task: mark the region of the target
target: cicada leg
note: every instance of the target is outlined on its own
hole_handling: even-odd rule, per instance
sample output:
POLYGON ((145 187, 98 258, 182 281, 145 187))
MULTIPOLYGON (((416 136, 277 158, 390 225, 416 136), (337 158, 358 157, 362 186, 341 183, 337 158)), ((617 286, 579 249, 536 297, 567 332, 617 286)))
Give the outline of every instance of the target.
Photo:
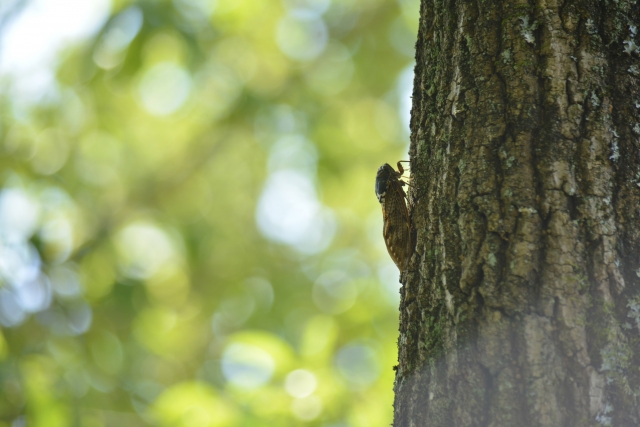
POLYGON ((403 175, 405 170, 401 164, 402 163, 407 163, 411 162, 408 160, 404 160, 406 161, 398 161, 397 164, 397 168, 401 176, 402 175, 403 175))

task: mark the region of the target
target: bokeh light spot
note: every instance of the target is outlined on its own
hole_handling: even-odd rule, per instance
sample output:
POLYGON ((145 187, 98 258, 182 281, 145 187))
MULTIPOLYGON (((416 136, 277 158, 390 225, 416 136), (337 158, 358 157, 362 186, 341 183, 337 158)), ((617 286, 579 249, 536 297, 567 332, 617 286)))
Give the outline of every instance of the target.
POLYGON ((334 314, 343 313, 353 306, 358 294, 358 290, 354 282, 344 272, 336 270, 332 270, 322 274, 314 283, 312 295, 316 306, 325 313, 334 314))
POLYGON ((229 111, 241 93, 242 87, 242 83, 238 76, 233 70, 222 64, 212 60, 195 75, 195 85, 200 88, 201 107, 210 114, 212 118, 218 119, 225 116, 229 111))
POLYGON ((347 381, 352 388, 357 389, 361 389, 369 386, 378 379, 380 372, 380 368, 378 358, 376 353, 369 345, 354 343, 343 346, 337 353, 335 359, 336 366, 339 372, 347 381))
POLYGON ((7 327, 12 327, 18 325, 23 322, 26 316, 25 310, 21 306, 13 293, 6 289, 0 289, 0 325, 7 327))
POLYGON ((381 287, 381 292, 383 295, 385 300, 393 307, 398 307, 400 302, 400 289, 401 285, 399 279, 399 270, 393 262, 385 260, 386 261, 380 263, 378 270, 378 276, 381 287))
POLYGON ((314 185, 308 176, 297 171, 286 169, 274 173, 268 178, 258 203, 257 220, 260 229, 266 237, 288 244, 301 252, 309 254, 320 252, 329 245, 335 232, 335 220, 332 212, 321 205, 317 199, 314 185))
POLYGON ((404 69, 400 74, 397 80, 397 88, 399 103, 399 114, 401 121, 403 130, 406 135, 410 135, 410 123, 412 103, 414 72, 415 64, 411 64, 404 69))
POLYGON ((196 306, 181 306, 179 311, 172 307, 155 306, 141 311, 134 321, 133 326, 134 335, 139 342, 156 354, 163 356, 181 360, 191 357, 195 353, 200 352, 203 341, 205 327, 201 327, 196 316, 200 309, 196 306))
POLYGON ((285 389, 292 397, 299 398, 303 398, 312 394, 315 390, 317 386, 317 380, 315 375, 308 370, 298 369, 288 374, 285 380, 285 389))
POLYGON ((218 394, 215 389, 205 384, 197 382, 186 382, 174 385, 163 392, 153 404, 150 411, 160 427, 228 427, 236 425, 238 414, 236 408, 229 402, 222 399, 218 394))
MULTIPOLYGON (((24 11, 13 20, 9 19, 0 39, 0 75, 12 75, 11 93, 18 102, 34 102, 41 101, 45 95, 55 92, 56 83, 52 69, 60 51, 70 43, 87 37, 96 32, 108 17, 111 4, 111 0, 58 0, 54 1, 44 0, 27 1, 24 11)), ((18 5, 17 2, 3 2, 6 3, 18 5)), ((10 16, 3 13, 3 19, 10 16)))
POLYGON ((281 137, 271 147, 268 162, 268 167, 271 172, 275 172, 279 170, 297 170, 309 176, 315 175, 318 156, 315 146, 307 139, 303 136, 298 134, 292 134, 281 137))
POLYGON ((225 349, 222 359, 222 372, 226 379, 232 384, 245 389, 253 389, 261 386, 267 383, 271 378, 275 369, 275 361, 269 353, 261 348, 256 346, 242 343, 233 343, 225 349))
POLYGON ((100 67, 104 69, 110 69, 120 64, 124 57, 124 53, 126 49, 138 33, 143 24, 143 15, 141 10, 137 7, 133 6, 126 9, 114 18, 104 34, 93 55, 94 62, 100 67))
POLYGON ((93 185, 104 186, 114 182, 118 177, 118 171, 120 164, 122 148, 119 141, 114 137, 106 132, 98 131, 94 131, 85 136, 80 142, 77 148, 75 160, 75 169, 83 181, 93 185))
POLYGON ((118 233, 116 240, 116 247, 120 256, 120 261, 123 274, 128 277, 135 279, 145 279, 150 277, 154 274, 167 262, 176 259, 176 253, 170 238, 165 232, 152 224, 144 221, 138 221, 127 226, 118 233))
POLYGON ((308 85, 316 92, 328 96, 332 96, 337 94, 344 90, 349 84, 352 78, 354 71, 354 67, 349 50, 343 45, 337 42, 333 42, 328 45, 326 50, 313 66, 309 67, 305 74, 305 78, 308 85))
POLYGON ((291 410, 294 416, 298 419, 302 421, 310 421, 316 419, 321 413, 323 408, 322 401, 316 396, 309 396, 304 398, 294 399, 291 405, 291 410))
POLYGON ((140 98, 146 110, 153 115, 162 116, 168 115, 174 113, 182 106, 189 96, 191 89, 191 78, 185 69, 172 62, 163 62, 156 65, 145 73, 140 82, 138 89, 140 98))
POLYGON ((16 300, 24 311, 33 313, 41 311, 45 309, 50 305, 52 298, 52 293, 49 279, 43 273, 33 280, 24 283, 16 289, 16 300))
POLYGON ((247 321, 253 312, 256 305, 255 301, 249 294, 244 294, 224 299, 219 306, 212 318, 212 325, 214 333, 220 337, 234 331, 247 321))
POLYGON ((314 14, 298 13, 291 13, 281 19, 278 25, 276 39, 279 47, 284 54, 293 59, 303 61, 312 60, 322 53, 327 43, 328 37, 328 30, 323 20, 314 14))
POLYGON ((301 348, 301 353, 306 356, 311 356, 316 355, 324 351, 328 351, 332 350, 332 345, 338 334, 338 328, 337 323, 331 316, 323 315, 319 315, 313 317, 307 322, 302 339, 301 348))
POLYGON ((34 156, 31 160, 34 170, 39 173, 45 175, 50 175, 58 171, 65 163, 68 157, 69 149, 69 145, 66 136, 56 129, 50 128, 41 132, 37 139, 36 148, 36 152, 34 156))
POLYGON ((37 201, 23 190, 16 188, 7 188, 0 192, 0 231, 3 236, 10 240, 21 240, 29 238, 35 230, 38 224, 40 207, 37 201))
POLYGON ((320 15, 327 11, 331 3, 331 0, 284 0, 284 3, 288 9, 294 13, 316 15, 320 15))
POLYGON ((247 291, 251 294, 259 309, 264 312, 269 312, 273 304, 275 296, 272 284, 267 280, 261 277, 253 277, 246 279, 245 284, 247 291))
POLYGON ((123 349, 119 339, 111 332, 105 330, 96 334, 91 343, 91 352, 94 360, 97 366, 106 373, 113 375, 121 369, 124 359, 123 349))

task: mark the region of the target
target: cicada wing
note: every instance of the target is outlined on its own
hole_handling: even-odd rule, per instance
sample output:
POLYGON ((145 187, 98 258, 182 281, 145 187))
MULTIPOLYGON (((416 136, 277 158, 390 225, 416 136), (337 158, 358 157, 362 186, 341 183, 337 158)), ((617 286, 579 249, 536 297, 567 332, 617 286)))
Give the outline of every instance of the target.
POLYGON ((399 182, 397 181, 388 185, 383 208, 384 225, 383 234, 388 251, 394 262, 401 271, 405 269, 407 264, 410 253, 411 244, 410 223, 408 211, 405 199, 405 194, 399 182))

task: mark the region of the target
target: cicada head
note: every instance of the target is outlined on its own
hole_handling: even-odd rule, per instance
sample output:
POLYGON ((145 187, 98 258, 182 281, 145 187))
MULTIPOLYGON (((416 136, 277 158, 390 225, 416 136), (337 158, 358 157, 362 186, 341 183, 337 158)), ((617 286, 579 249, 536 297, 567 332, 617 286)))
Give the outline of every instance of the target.
POLYGON ((388 164, 384 164, 378 169, 376 177, 375 186, 375 192, 378 199, 381 204, 383 204, 386 193, 389 183, 390 179, 397 179, 398 172, 395 171, 392 166, 388 164))

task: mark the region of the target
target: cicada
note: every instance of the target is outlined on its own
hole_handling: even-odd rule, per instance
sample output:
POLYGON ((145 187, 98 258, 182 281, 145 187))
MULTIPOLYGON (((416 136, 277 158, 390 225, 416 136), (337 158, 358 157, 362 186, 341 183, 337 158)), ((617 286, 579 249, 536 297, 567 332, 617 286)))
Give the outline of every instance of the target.
POLYGON ((406 201, 406 194, 403 187, 408 184, 401 180, 404 170, 400 162, 397 162, 398 171, 394 170, 389 164, 384 164, 378 169, 375 184, 375 189, 376 195, 382 207, 383 219, 383 235, 389 254, 401 272, 407 267, 411 252, 411 230, 410 219, 406 201))

